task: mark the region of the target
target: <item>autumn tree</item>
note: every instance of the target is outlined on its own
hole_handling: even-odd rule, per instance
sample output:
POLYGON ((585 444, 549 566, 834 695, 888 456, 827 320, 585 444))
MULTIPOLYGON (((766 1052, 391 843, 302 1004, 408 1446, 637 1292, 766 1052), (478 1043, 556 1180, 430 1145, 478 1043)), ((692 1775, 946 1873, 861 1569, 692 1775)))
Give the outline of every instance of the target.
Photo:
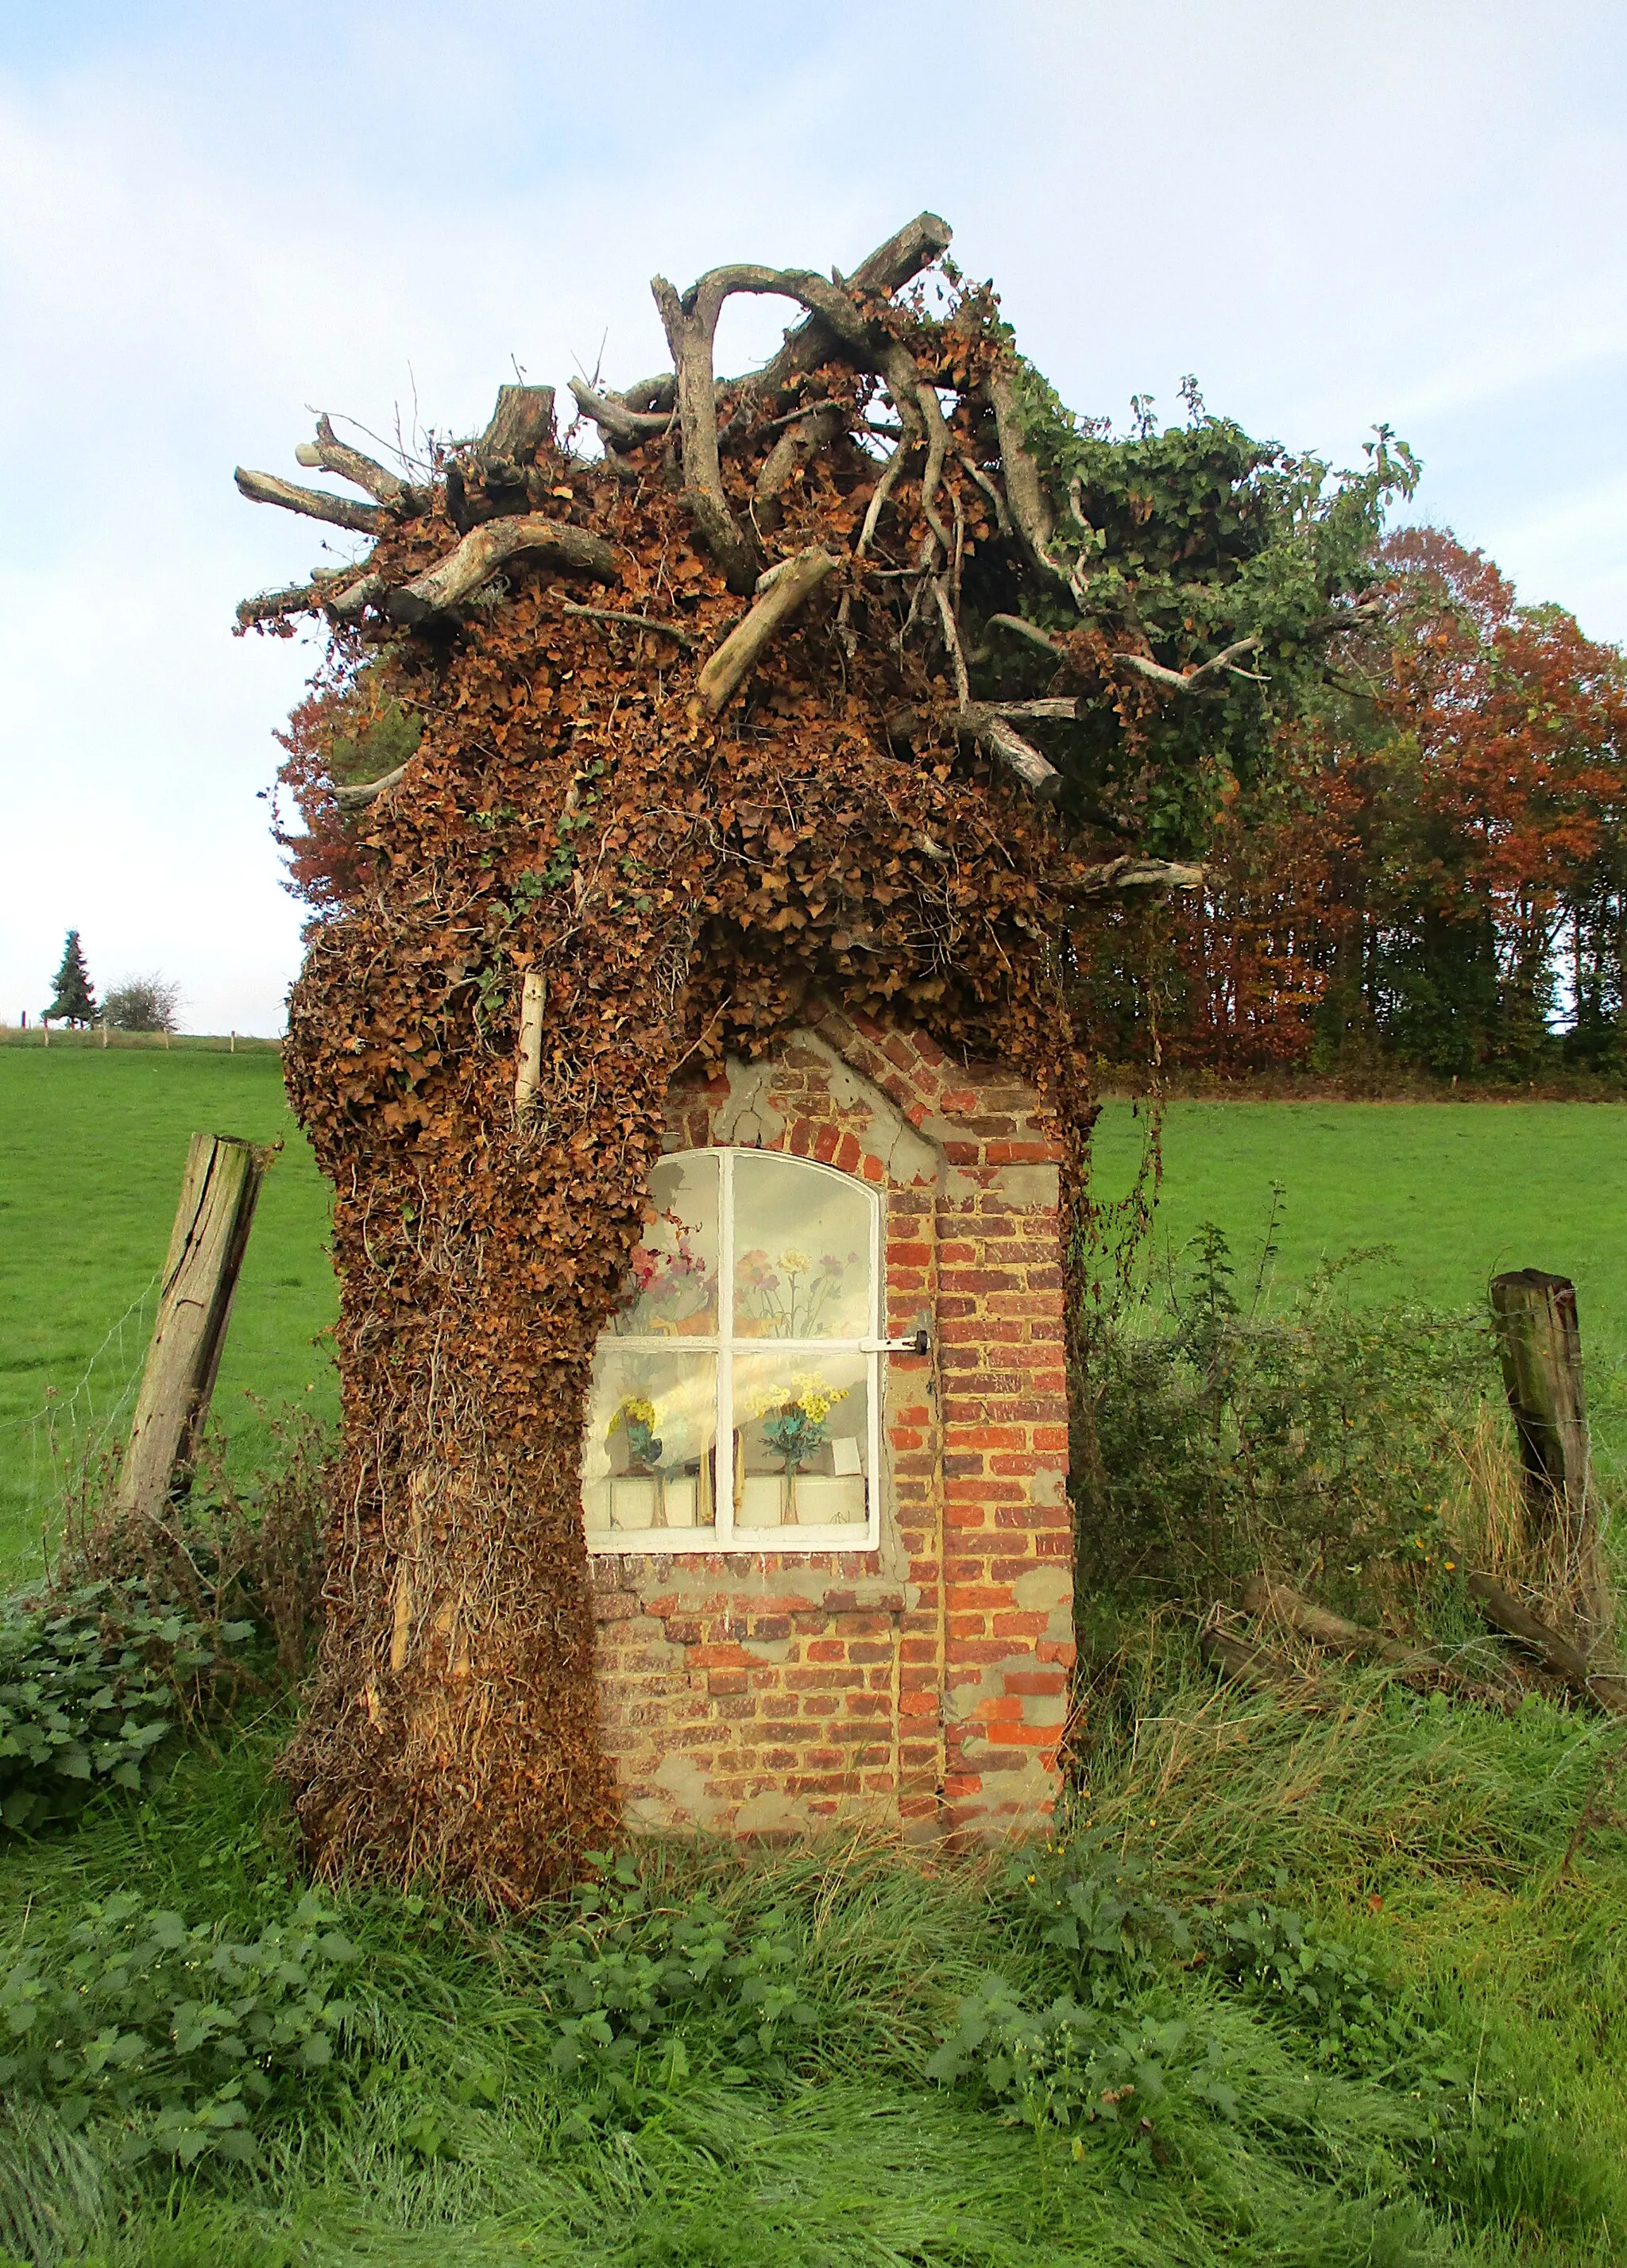
POLYGON ((1373 607, 1380 515, 1412 467, 1387 434, 1350 475, 1251 440, 1189 394, 1186 423, 1121 436, 1071 415, 1018 351, 992 292, 957 275, 942 222, 924 214, 845 277, 744 265, 653 288, 672 367, 617 391, 572 381, 582 451, 556 438, 549 389, 505 385, 484 434, 390 468, 342 441, 326 416, 298 457, 361 490, 366 501, 240 470, 244 495, 372 538, 365 561, 244 603, 240 622, 280 631, 304 613, 331 626, 330 658, 287 737, 295 872, 314 909, 285 1055, 291 1094, 334 1188, 344 1431, 321 1676, 287 1768, 319 1865, 437 1872, 497 1901, 523 1902, 611 1819, 614 1787, 598 1748, 578 1469, 592 1348, 625 1294, 670 1084, 681 1068, 761 1052, 825 996, 1021 1071, 1059 1131, 1077 1202, 1089 1114, 1074 990, 1091 924, 1110 903, 1188 887, 1230 784, 1249 782, 1373 607), (764 368, 720 379, 712 344, 723 306, 739 293, 789 300, 799 319, 764 368))

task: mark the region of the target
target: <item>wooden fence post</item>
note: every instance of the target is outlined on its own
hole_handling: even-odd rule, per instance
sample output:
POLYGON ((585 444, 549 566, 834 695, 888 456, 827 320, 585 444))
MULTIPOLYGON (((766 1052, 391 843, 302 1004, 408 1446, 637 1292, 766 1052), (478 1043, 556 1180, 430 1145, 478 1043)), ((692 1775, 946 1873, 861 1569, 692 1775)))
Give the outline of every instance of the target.
POLYGON ((160 1519, 178 1474, 185 1476, 195 1459, 220 1362, 235 1287, 264 1171, 274 1152, 234 1138, 193 1135, 132 1427, 120 1476, 117 1505, 119 1512, 160 1519))
POLYGON ((1597 1513, 1591 1490, 1589 1446, 1575 1287, 1571 1279, 1528 1268, 1498 1275, 1491 1283, 1491 1301, 1507 1398, 1518 1433, 1525 1474, 1527 1506, 1534 1535, 1561 1541, 1568 1574, 1576 1587, 1590 1642, 1600 1634, 1606 1615, 1606 1593, 1600 1552, 1597 1513))

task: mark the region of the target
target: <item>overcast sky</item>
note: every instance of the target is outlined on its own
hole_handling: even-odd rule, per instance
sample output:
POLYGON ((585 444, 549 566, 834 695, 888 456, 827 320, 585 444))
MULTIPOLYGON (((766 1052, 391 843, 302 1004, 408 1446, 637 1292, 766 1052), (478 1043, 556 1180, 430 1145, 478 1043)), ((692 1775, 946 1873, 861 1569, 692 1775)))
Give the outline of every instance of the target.
MULTIPOLYGON (((298 695, 316 649, 230 635, 239 597, 299 577, 322 556, 320 529, 236 496, 234 463, 300 476, 291 454, 321 408, 387 433, 401 420, 475 430, 513 369, 559 386, 580 364, 625 383, 666 360, 647 278, 659 269, 681 284, 725 259, 844 269, 922 207, 949 219, 962 267, 997 282, 1022 343, 1076 409, 1125 416, 1132 391, 1175 416, 1182 373, 1252 431, 1352 462, 1374 422, 1388 420, 1425 460, 1415 512, 1492 553, 1528 599, 1561 601, 1595 637, 1627 638, 1626 9, 1545 0, 1114 5, 1049 0, 791 8, 696 0, 561 7, 552 0, 287 0, 224 9, 217 0, 0 0, 0 389, 7 460, 0 526, 0 1021, 44 1004, 67 926, 79 926, 96 983, 154 969, 180 981, 188 1029, 278 1031, 300 926, 267 831, 274 729, 298 695)), ((723 367, 766 352, 789 311, 733 303, 724 320, 723 367)))

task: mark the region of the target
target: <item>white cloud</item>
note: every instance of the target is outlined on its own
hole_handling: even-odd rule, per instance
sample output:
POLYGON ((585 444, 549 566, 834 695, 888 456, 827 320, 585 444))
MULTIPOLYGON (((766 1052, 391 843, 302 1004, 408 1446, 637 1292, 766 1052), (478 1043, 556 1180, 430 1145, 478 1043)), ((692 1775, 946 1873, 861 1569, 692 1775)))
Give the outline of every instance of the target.
MULTIPOLYGON (((1023 342, 1079 408, 1123 409, 1148 387, 1170 410, 1183 371, 1251 428, 1351 460, 1373 420, 1388 416, 1423 446, 1430 470, 1420 504, 1493 549, 1528 595, 1565 600, 1596 635, 1627 632, 1618 419, 1562 420, 1623 381, 1623 18, 1609 8, 1453 0, 1330 11, 1285 0, 1198 4, 835 7, 801 18, 709 0, 677 11, 629 0, 614 41, 584 54, 580 9, 503 1, 249 11, 87 5, 0 19, 0 394, 8 407, 7 514, 0 533, 0 741, 6 843, 0 905, 0 1015, 38 1004, 72 921, 102 978, 149 964, 180 978, 195 1025, 270 1028, 297 961, 297 928, 256 799, 308 655, 228 634, 237 597, 303 572, 318 555, 319 531, 236 497, 234 461, 288 473, 311 404, 388 430, 397 407, 460 431, 482 423, 511 360, 561 385, 578 359, 625 379, 665 359, 646 279, 658 266, 681 283, 723 257, 845 265, 923 204, 946 213, 968 270, 997 278, 1023 342)), ((744 364, 772 344, 784 308, 730 309, 720 359, 744 364)))

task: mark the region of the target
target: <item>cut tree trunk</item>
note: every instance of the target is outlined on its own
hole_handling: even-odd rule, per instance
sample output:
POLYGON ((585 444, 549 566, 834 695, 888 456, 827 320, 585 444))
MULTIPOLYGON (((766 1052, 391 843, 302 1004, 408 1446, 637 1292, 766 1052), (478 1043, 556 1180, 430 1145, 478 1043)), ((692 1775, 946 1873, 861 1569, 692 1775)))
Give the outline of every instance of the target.
POLYGON ((1528 1511, 1534 1540, 1558 1542, 1576 1594, 1589 1644, 1605 1627, 1607 1596, 1601 1558, 1596 1510, 1593 1498, 1575 1287, 1570 1279, 1531 1268, 1501 1274, 1491 1280, 1491 1299, 1506 1394, 1517 1429, 1525 1471, 1528 1511))
POLYGON ((233 1295, 264 1171, 272 1153, 243 1140, 198 1133, 192 1136, 158 1308, 116 1498, 121 1513, 160 1519, 179 1475, 184 1481, 195 1458, 220 1362, 233 1295))

